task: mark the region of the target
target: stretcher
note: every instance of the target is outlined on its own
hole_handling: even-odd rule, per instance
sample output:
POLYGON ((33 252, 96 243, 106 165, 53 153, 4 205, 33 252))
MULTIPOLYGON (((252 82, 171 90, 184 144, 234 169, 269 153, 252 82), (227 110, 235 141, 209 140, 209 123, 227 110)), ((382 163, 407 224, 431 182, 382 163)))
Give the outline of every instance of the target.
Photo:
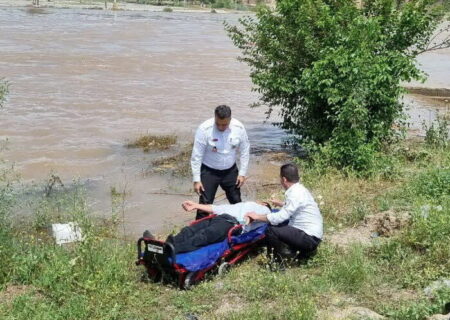
MULTIPOLYGON (((254 250, 265 236, 265 231, 268 224, 264 224, 256 229, 242 233, 243 225, 237 225, 231 228, 228 232, 227 238, 220 242, 208 245, 199 249, 189 252, 176 254, 172 244, 171 243, 149 238, 140 238, 137 242, 137 248, 138 256, 136 264, 145 266, 146 274, 150 280, 154 282, 175 283, 179 288, 188 289, 202 280, 208 272, 217 271, 219 275, 224 273, 254 250)), ((205 219, 210 219, 216 215, 211 215, 202 219, 192 222, 191 225, 205 219)))

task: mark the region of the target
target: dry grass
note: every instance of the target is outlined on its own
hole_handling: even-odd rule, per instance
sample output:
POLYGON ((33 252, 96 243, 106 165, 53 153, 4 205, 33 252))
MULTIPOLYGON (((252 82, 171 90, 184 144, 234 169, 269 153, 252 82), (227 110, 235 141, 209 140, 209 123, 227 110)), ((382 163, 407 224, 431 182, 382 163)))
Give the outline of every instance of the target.
POLYGON ((366 215, 373 214, 379 211, 377 198, 381 195, 386 193, 389 189, 393 189, 397 187, 400 182, 395 182, 383 180, 368 180, 352 176, 349 177, 337 172, 332 172, 321 177, 313 176, 306 176, 304 180, 305 186, 312 191, 325 219, 329 222, 340 224, 341 223, 352 226, 358 224, 366 215))
POLYGON ((150 171, 161 173, 170 173, 177 176, 186 177, 190 175, 190 160, 192 149, 193 144, 188 144, 181 148, 181 151, 174 155, 157 159, 152 162, 153 169, 150 171))
POLYGON ((177 143, 177 137, 174 135, 145 135, 139 137, 133 142, 127 144, 127 148, 142 148, 144 152, 147 152, 155 150, 160 151, 167 150, 177 143))

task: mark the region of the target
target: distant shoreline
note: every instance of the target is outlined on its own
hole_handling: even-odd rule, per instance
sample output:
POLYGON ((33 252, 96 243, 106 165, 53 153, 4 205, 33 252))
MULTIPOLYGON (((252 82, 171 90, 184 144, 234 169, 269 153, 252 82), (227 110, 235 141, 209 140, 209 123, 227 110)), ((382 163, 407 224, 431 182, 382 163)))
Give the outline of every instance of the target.
POLYGON ((107 5, 107 9, 105 9, 105 1, 97 0, 86 1, 54 0, 50 1, 44 0, 39 0, 40 4, 39 7, 33 5, 31 0, 0 0, 0 7, 26 7, 36 9, 56 8, 57 9, 93 9, 109 11, 140 11, 159 12, 163 12, 165 8, 170 7, 173 12, 200 13, 211 13, 212 9, 215 13, 230 13, 251 12, 249 11, 242 11, 230 9, 213 9, 206 7, 194 6, 183 7, 173 6, 160 6, 123 2, 117 1, 117 6, 115 10, 113 7, 113 0, 108 0, 107 5))

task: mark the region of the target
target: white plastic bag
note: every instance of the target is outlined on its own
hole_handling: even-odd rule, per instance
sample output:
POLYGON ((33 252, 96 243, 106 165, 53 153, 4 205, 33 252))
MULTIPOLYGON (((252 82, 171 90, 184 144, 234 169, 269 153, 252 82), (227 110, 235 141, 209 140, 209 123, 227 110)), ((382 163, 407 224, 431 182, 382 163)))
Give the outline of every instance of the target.
POLYGON ((82 237, 81 230, 77 223, 71 222, 64 224, 52 224, 52 232, 54 239, 55 237, 56 244, 60 245, 62 244, 69 243, 82 240, 82 237))

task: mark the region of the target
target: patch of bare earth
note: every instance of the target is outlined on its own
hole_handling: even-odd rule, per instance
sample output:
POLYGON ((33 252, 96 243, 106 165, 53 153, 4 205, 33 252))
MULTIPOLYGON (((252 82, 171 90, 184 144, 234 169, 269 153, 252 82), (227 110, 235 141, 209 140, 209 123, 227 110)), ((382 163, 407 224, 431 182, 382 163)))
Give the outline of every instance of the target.
POLYGON ((216 309, 214 313, 219 319, 225 316, 225 315, 229 315, 232 312, 238 312, 245 309, 248 305, 238 296, 234 294, 229 294, 222 297, 222 304, 216 309))
POLYGON ((0 303, 5 304, 12 302, 15 298, 27 293, 28 293, 33 290, 33 287, 28 285, 8 285, 5 290, 1 291, 0 294, 0 303))
POLYGON ((327 235, 325 239, 334 245, 345 248, 357 243, 364 245, 370 245, 373 239, 379 237, 390 237, 396 234, 406 227, 409 223, 410 217, 408 213, 402 212, 398 213, 391 210, 367 216, 359 226, 347 228, 327 235))
POLYGON ((376 292, 377 296, 378 296, 383 299, 392 303, 396 303, 409 301, 413 301, 417 300, 419 293, 416 291, 409 289, 398 288, 390 286, 386 284, 387 285, 377 287, 376 292))

